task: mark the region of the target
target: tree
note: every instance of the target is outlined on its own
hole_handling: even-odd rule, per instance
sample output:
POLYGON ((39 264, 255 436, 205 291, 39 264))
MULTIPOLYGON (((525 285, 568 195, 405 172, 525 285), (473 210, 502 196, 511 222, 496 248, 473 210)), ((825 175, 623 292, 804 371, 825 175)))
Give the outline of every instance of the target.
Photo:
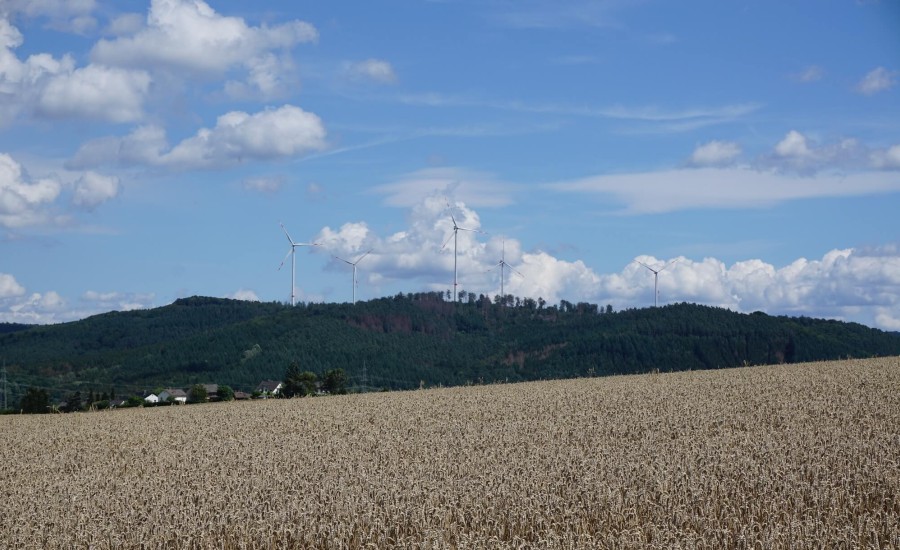
POLYGON ((220 401, 230 401, 234 399, 234 390, 230 386, 224 385, 219 385, 217 393, 220 401))
POLYGON ((29 387, 20 402, 20 408, 24 414, 40 414, 49 412, 50 400, 49 394, 46 390, 32 387, 29 387))
POLYGON ((73 412, 81 410, 82 406, 82 398, 80 393, 81 392, 77 391, 69 395, 63 408, 63 412, 73 412))
POLYGON ((191 403, 202 403, 208 401, 208 394, 205 387, 201 384, 194 384, 189 391, 188 401, 191 403))
POLYGON ((323 376, 322 389, 330 394, 343 394, 347 393, 347 377, 345 371, 340 368, 326 371, 323 376))
POLYGON ((286 372, 281 393, 286 398, 308 396, 314 394, 317 388, 318 378, 315 373, 308 371, 301 371, 298 363, 293 361, 286 372))

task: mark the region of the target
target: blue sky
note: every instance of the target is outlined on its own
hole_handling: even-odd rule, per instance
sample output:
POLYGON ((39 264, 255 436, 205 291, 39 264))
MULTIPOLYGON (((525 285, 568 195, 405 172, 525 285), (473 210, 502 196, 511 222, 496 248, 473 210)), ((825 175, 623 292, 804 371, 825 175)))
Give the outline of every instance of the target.
POLYGON ((900 331, 900 6, 888 1, 472 1, 334 2, 155 0, 0 0, 0 321, 55 324, 106 311, 162 306, 190 294, 288 302, 291 298, 290 246, 279 224, 283 222, 294 240, 322 244, 296 250, 297 301, 351 301, 351 267, 332 256, 353 260, 372 250, 359 264, 358 299, 453 287, 452 213, 462 230, 458 233, 458 291, 498 294, 501 257, 519 273, 506 270, 505 291, 519 296, 610 304, 617 309, 653 305, 653 274, 637 262, 659 268, 659 303, 689 301, 749 311, 843 319, 900 331))

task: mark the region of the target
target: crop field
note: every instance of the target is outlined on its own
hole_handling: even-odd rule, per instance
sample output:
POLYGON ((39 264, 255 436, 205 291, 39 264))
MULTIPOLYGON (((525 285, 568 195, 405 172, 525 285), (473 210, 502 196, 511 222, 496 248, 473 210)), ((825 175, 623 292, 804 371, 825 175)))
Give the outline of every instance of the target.
POLYGON ((900 548, 900 357, 877 359, 313 398, 213 404, 68 414, 0 417, 0 548, 800 548, 900 548))

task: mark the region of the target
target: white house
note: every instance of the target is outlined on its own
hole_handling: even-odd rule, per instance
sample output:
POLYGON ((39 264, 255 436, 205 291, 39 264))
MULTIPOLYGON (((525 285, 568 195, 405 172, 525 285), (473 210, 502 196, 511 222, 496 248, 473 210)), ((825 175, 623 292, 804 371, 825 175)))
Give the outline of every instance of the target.
POLYGON ((256 390, 262 398, 268 397, 275 396, 279 394, 283 386, 282 382, 270 380, 267 380, 260 383, 256 390))
POLYGON ((146 403, 154 404, 157 404, 160 400, 158 396, 152 393, 143 398, 146 403))
POLYGON ((179 404, 185 404, 188 398, 187 394, 181 389, 175 389, 167 388, 160 393, 158 397, 160 402, 165 402, 172 401, 179 404))

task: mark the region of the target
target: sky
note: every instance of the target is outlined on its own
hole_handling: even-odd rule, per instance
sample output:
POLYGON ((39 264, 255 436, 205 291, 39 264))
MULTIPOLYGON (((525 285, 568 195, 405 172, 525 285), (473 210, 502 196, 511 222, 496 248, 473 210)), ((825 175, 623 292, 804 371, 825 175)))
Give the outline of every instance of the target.
POLYGON ((356 299, 367 300, 400 292, 454 291, 454 257, 458 292, 493 295, 503 291, 517 296, 611 305, 617 310, 687 301, 749 312, 839 319, 900 331, 900 4, 890 1, 439 0, 298 2, 287 0, 0 0, 0 322, 61 323, 104 312, 158 307, 192 295, 286 302, 350 302, 353 295, 352 263, 358 260, 356 299), (294 242, 319 244, 292 249, 281 224, 294 242))

